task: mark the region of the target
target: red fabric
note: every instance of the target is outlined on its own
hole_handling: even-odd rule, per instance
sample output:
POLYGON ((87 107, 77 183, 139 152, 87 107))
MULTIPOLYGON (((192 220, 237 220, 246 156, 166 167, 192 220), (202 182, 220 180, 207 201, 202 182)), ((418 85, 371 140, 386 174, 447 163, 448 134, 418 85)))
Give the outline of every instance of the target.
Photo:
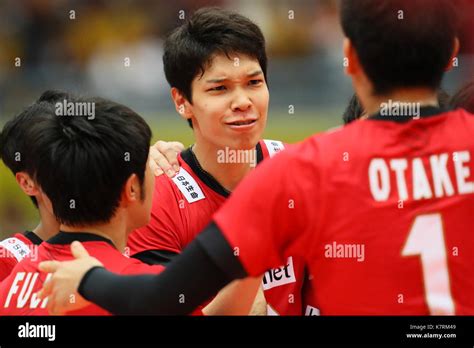
POLYGON ((33 243, 21 233, 14 234, 15 235, 0 242, 0 282, 7 278, 8 276, 21 259, 25 257, 30 253, 32 248, 35 247, 33 243), (15 250, 17 252, 13 252, 10 248, 5 247, 7 243, 11 246, 16 245, 15 250), (22 242, 24 244, 19 244, 18 241, 22 242), (26 245, 26 248, 22 247, 26 245))
MULTIPOLYGON (((199 178, 185 162, 179 157, 180 166, 190 174, 198 184, 206 198, 190 204, 173 181, 164 174, 156 179, 151 218, 148 225, 133 232, 128 239, 128 246, 132 255, 148 250, 165 250, 179 253, 210 223, 212 215, 224 204, 226 198, 213 190, 204 183, 199 178)), ((301 289, 304 278, 304 265, 301 259, 293 258, 295 277, 288 282, 264 292, 267 303, 280 315, 298 315, 302 313, 301 289)), ((269 150, 262 139, 260 143, 264 159, 269 158, 269 150)))
MULTIPOLYGON (((37 259, 28 258, 19 263, 13 270, 9 277, 5 281, 0 284, 0 315, 48 315, 47 309, 35 298, 35 293, 39 291, 46 279, 47 275, 38 271, 38 264, 43 261, 48 260, 58 260, 63 261, 73 259, 69 244, 63 245, 52 245, 44 241, 39 248, 37 259), (7 308, 4 308, 7 301, 9 302, 7 308)), ((151 266, 144 264, 137 260, 132 258, 128 258, 123 255, 115 248, 106 242, 98 241, 87 241, 82 243, 89 253, 103 263, 108 270, 120 274, 158 274, 165 268, 161 266, 151 266)), ((68 313, 70 315, 110 315, 110 313, 95 305, 91 305, 83 309, 68 313)))
MULTIPOLYGON (((433 308, 443 314, 450 296, 454 302, 456 315, 474 314, 474 247, 472 217, 474 210, 474 183, 474 116, 461 109, 400 124, 392 121, 376 120, 359 121, 340 129, 314 136, 263 164, 244 179, 229 201, 213 217, 232 246, 238 248, 240 260, 249 274, 255 277, 269 268, 283 264, 288 256, 303 258, 308 266, 311 296, 307 301, 323 315, 380 314, 420 315, 433 314, 433 308), (418 255, 407 255, 407 239, 415 232, 431 231, 417 246, 426 250, 428 259, 433 256, 432 250, 438 226, 442 226, 442 248, 436 250, 437 255, 445 255, 434 260, 427 269, 428 284, 424 281, 423 266, 428 263, 418 255), (386 200, 375 200, 368 167, 378 159, 382 159, 388 166, 390 189, 386 200), (447 171, 454 190, 453 195, 441 194, 435 195, 433 172, 430 156, 448 154, 447 171), (408 195, 400 208, 399 180, 389 164, 392 159, 406 159, 408 166, 404 174, 408 195), (415 199, 415 191, 423 191, 420 163, 424 166, 432 197, 415 199), (432 224, 414 226, 415 219, 428 215, 432 224), (463 155, 458 158, 465 171, 456 171, 454 153, 463 155), (426 292, 434 290, 433 306, 428 306, 426 292), (449 280, 444 282, 441 276, 446 268, 449 280), (450 294, 439 292, 443 285, 450 289, 450 294), (459 192, 461 185, 467 193, 459 192)), ((382 182, 380 174, 375 181, 382 182)))

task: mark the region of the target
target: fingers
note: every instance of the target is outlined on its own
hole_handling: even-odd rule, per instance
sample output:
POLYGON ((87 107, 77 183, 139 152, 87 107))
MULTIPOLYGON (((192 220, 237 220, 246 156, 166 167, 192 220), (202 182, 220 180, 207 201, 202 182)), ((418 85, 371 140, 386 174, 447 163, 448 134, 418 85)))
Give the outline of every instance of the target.
POLYGON ((184 145, 178 142, 171 142, 157 141, 150 150, 150 156, 153 162, 152 166, 155 170, 155 175, 161 174, 164 172, 167 176, 172 177, 178 172, 180 167, 178 161, 178 154, 184 147, 184 145), (162 172, 158 171, 157 166, 162 172))
POLYGON ((39 270, 43 272, 52 273, 56 271, 59 267, 61 264, 61 262, 57 261, 44 261, 39 264, 39 270))
POLYGON ((163 174, 163 170, 159 167, 158 163, 160 156, 162 156, 160 152, 156 149, 156 143, 155 145, 150 147, 150 154, 149 152, 150 159, 149 163, 152 170, 155 175, 155 176, 159 176, 163 174))
POLYGON ((51 279, 49 279, 43 284, 43 288, 39 291, 37 295, 40 300, 41 298, 41 300, 51 295, 53 286, 53 283, 51 279))
POLYGON ((182 143, 175 141, 171 141, 173 142, 169 142, 169 144, 175 151, 179 153, 183 151, 185 148, 185 147, 182 143))
POLYGON ((48 301, 47 308, 50 315, 54 315, 55 316, 64 314, 64 311, 61 310, 61 307, 58 302, 57 297, 53 294, 49 297, 48 301))
POLYGON ((154 150, 150 150, 150 154, 152 165, 155 169, 155 175, 166 173, 170 177, 174 176, 175 172, 171 165, 167 159, 164 154, 164 148, 168 145, 163 145, 161 143, 168 144, 159 140, 152 148, 154 150))
POLYGON ((84 247, 80 242, 76 241, 74 241, 71 245, 71 250, 72 254, 76 259, 85 258, 90 256, 86 249, 84 247))

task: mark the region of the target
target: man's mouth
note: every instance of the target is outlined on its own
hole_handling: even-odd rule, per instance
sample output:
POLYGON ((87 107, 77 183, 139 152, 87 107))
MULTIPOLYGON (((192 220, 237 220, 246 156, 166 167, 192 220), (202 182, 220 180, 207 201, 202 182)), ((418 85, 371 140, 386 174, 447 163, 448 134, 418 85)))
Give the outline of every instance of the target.
POLYGON ((226 123, 227 125, 234 126, 243 126, 250 125, 256 122, 258 120, 254 119, 250 119, 252 120, 242 120, 231 122, 226 123))

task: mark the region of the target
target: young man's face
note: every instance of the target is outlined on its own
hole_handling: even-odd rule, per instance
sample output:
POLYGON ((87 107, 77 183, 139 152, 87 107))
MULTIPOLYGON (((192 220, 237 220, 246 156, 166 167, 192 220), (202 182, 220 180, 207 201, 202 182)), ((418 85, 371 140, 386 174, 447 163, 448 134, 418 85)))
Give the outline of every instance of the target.
POLYGON ((226 55, 220 54, 214 57, 202 76, 198 75, 192 82, 192 105, 188 105, 197 142, 204 142, 218 149, 228 147, 234 149, 253 149, 260 140, 266 124, 269 99, 269 93, 260 64, 257 60, 245 55, 238 54, 232 55, 229 59, 226 55))

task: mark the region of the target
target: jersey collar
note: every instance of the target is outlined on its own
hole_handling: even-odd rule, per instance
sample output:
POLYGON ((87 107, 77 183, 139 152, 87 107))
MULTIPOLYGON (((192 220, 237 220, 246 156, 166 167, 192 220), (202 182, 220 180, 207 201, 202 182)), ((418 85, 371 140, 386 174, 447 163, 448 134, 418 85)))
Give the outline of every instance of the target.
MULTIPOLYGON (((185 162, 204 184, 217 193, 226 198, 230 196, 231 192, 225 188, 210 174, 202 168, 195 155, 192 150, 192 147, 190 147, 182 152, 181 153, 181 157, 183 160, 185 162)), ((261 147, 260 142, 256 145, 257 159, 257 165, 264 159, 263 152, 261 147)))
MULTIPOLYGON (((368 120, 388 121, 392 121, 402 123, 407 122, 416 118, 412 117, 403 116, 387 115, 382 115, 380 111, 368 117, 368 120)), ((420 108, 419 118, 425 118, 439 115, 444 113, 450 110, 450 109, 433 106, 424 106, 420 108)))
POLYGON ((46 242, 50 244, 61 245, 66 245, 70 244, 74 241, 85 242, 94 241, 101 242, 105 242, 109 244, 115 248, 115 247, 111 240, 101 236, 94 234, 86 232, 68 232, 61 231, 46 242))
POLYGON ((24 236, 26 238, 30 241, 31 241, 33 245, 40 245, 43 241, 41 238, 32 231, 25 231, 24 236))

